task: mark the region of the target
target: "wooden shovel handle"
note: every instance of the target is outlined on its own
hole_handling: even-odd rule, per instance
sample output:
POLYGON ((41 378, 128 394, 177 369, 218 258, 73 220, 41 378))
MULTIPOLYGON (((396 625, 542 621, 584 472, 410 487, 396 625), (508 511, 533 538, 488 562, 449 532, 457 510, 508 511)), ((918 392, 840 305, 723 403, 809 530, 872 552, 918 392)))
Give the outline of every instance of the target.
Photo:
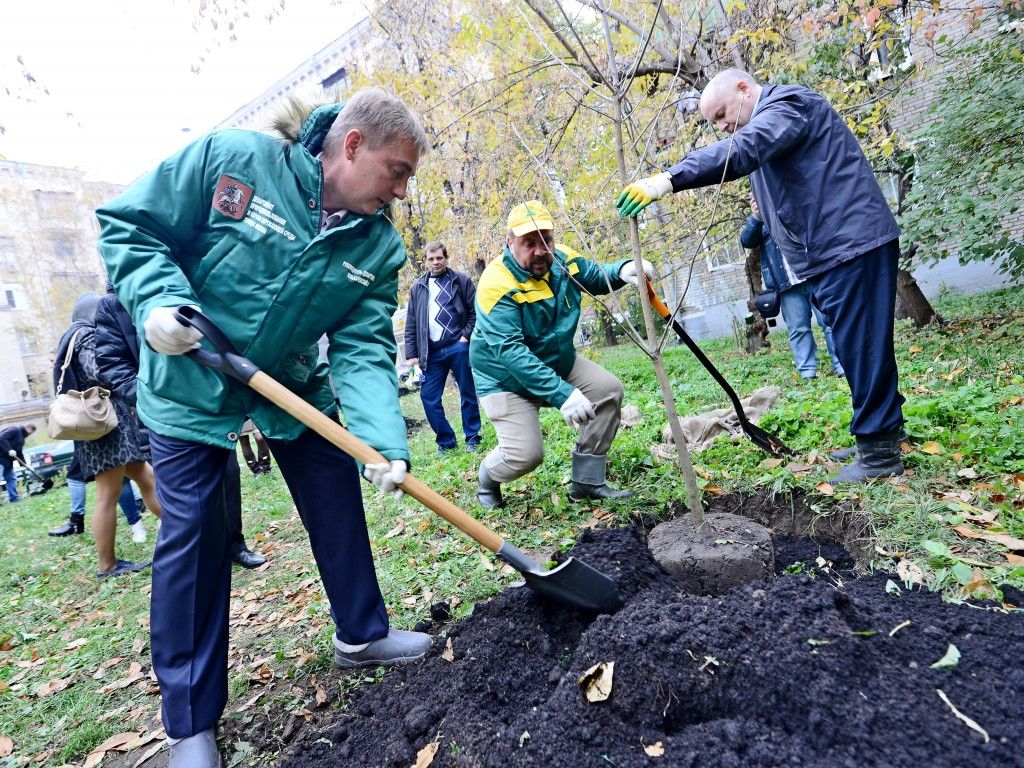
MULTIPOLYGON (((336 422, 261 371, 257 371, 248 382, 253 389, 309 427, 350 456, 364 464, 387 463, 387 459, 373 448, 362 441, 336 422)), ((503 543, 503 539, 460 508, 416 478, 409 474, 400 487, 409 495, 465 533, 492 552, 497 553, 503 543)))

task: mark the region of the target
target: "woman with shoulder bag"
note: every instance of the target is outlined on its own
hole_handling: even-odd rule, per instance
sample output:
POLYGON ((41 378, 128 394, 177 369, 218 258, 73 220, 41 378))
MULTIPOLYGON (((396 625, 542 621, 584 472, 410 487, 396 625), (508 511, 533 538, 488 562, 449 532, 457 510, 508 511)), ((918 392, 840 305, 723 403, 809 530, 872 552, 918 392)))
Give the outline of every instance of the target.
POLYGON ((54 384, 56 389, 61 376, 61 368, 73 337, 74 345, 69 364, 64 372, 62 392, 71 389, 82 391, 94 386, 111 389, 110 399, 118 419, 118 426, 96 440, 75 440, 75 450, 81 465, 83 479, 96 481, 92 529, 98 553, 99 567, 97 575, 100 579, 141 570, 149 564, 117 559, 115 553, 116 507, 125 474, 137 483, 148 509, 160 517, 160 506, 156 497, 154 476, 149 461, 150 457, 148 440, 135 413, 134 405, 120 393, 100 372, 100 339, 102 335, 96 324, 98 306, 106 300, 89 291, 76 301, 72 316, 73 323, 65 333, 58 348, 54 370, 54 384))

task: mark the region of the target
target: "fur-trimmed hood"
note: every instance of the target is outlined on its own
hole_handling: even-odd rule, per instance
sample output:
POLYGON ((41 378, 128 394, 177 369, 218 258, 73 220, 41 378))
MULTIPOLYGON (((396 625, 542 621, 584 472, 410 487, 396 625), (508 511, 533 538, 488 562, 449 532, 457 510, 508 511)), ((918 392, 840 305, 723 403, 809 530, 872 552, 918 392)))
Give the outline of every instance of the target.
POLYGON ((322 150, 324 140, 332 124, 344 106, 343 102, 320 105, 305 102, 293 97, 289 97, 288 104, 280 113, 275 116, 271 124, 272 130, 283 140, 290 143, 300 142, 312 156, 317 156, 322 150))

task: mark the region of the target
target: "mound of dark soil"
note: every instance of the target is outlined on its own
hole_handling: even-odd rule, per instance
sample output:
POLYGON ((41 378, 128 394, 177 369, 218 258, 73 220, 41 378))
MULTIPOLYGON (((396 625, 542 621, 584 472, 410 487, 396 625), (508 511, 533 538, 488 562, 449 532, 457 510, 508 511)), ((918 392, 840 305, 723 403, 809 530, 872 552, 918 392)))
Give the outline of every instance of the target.
MULTIPOLYGON (((626 605, 615 614, 588 618, 542 600, 523 587, 506 590, 439 635, 425 662, 391 672, 381 683, 364 688, 333 727, 307 736, 283 763, 290 768, 333 766, 413 766, 422 747, 438 742, 431 766, 704 766, 717 768, 775 766, 1024 766, 1024 615, 943 603, 937 594, 901 589, 899 596, 886 593, 884 574, 856 579, 831 569, 755 583, 715 598, 688 596, 653 560, 635 533, 623 529, 588 533, 571 553, 616 578, 626 605), (598 662, 614 662, 612 694, 606 702, 588 703, 578 680, 598 662), (931 669, 953 643, 962 656, 954 669, 931 669), (937 693, 989 734, 971 729, 937 693), (450 639, 453 660, 441 657, 450 639)), ((822 551, 817 547, 783 565, 816 559, 822 551)))

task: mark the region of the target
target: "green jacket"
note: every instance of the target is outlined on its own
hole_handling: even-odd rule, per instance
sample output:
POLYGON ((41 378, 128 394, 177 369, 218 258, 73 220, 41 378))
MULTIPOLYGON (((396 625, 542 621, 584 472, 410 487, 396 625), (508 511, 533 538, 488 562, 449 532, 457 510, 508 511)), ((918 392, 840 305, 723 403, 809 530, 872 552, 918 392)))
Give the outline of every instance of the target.
MULTIPOLYGON (((406 430, 399 406, 395 362, 397 350, 391 320, 397 305, 398 271, 407 258, 399 235, 383 215, 347 215, 339 226, 319 234, 323 178, 318 153, 328 127, 343 105, 335 104, 315 110, 306 120, 294 143, 244 130, 218 130, 188 145, 97 212, 101 231, 98 245, 117 293, 139 330, 153 307, 195 304, 222 328, 239 350, 269 375, 325 413, 337 411, 326 375, 330 369, 349 429, 391 459, 408 459, 406 430), (318 364, 317 340, 326 333, 330 341, 327 364, 318 364)), ((145 423, 160 434, 232 449, 247 414, 268 438, 295 439, 306 427, 247 387, 184 356, 165 356, 142 344, 138 388, 138 412, 145 423)))
POLYGON ((479 278, 476 301, 477 321, 471 341, 470 354, 477 392, 480 397, 499 392, 511 392, 522 396, 539 398, 559 408, 575 388, 565 380, 575 363, 576 353, 573 341, 580 314, 581 290, 567 275, 572 276, 592 294, 605 294, 625 284, 617 275, 628 259, 601 266, 564 245, 556 244, 553 268, 541 278, 534 278, 517 264, 507 246, 502 257, 491 262, 479 278))

